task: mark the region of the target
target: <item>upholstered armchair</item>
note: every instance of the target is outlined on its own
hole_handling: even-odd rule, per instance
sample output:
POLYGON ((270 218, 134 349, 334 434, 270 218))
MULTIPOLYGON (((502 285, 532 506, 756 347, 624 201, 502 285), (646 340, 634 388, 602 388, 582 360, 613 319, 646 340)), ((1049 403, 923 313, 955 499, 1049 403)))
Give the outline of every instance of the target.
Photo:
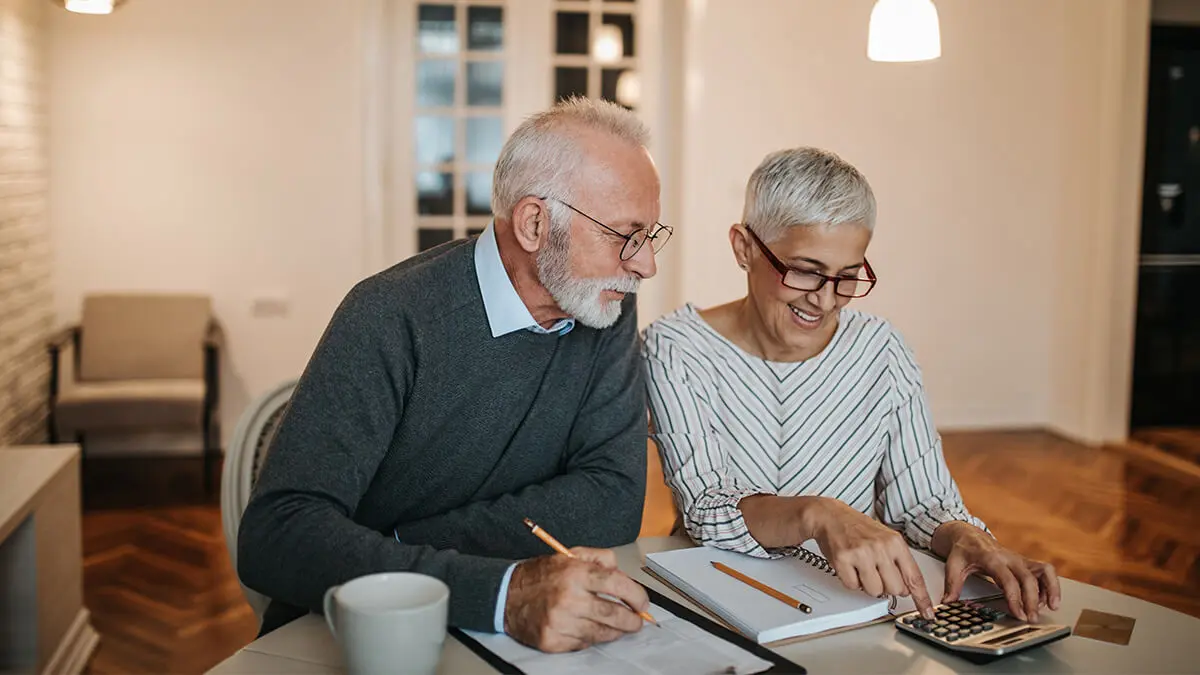
POLYGON ((88 434, 148 431, 171 432, 200 432, 202 439, 206 490, 213 490, 212 462, 219 453, 218 374, 223 338, 208 296, 180 294, 97 294, 84 297, 81 324, 67 327, 50 342, 49 433, 52 444, 64 438, 79 443, 85 451, 88 434))

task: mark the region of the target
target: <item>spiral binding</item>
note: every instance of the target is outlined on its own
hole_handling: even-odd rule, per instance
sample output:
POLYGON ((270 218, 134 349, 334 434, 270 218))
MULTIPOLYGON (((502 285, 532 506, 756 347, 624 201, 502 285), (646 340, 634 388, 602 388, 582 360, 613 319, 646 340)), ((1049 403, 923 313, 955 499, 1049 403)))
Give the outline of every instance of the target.
POLYGON ((837 573, 829 561, 824 557, 814 552, 802 547, 791 547, 787 554, 799 559, 821 571, 823 571, 830 575, 837 576, 837 573))
MULTIPOLYGON (((837 573, 827 558, 805 548, 797 546, 784 548, 781 552, 785 555, 797 558, 821 571, 836 577, 837 573)), ((897 596, 889 595, 889 611, 895 610, 898 605, 899 599, 897 596)))
MULTIPOLYGON (((836 577, 837 573, 827 558, 800 546, 792 546, 777 550, 782 554, 797 558, 821 571, 836 577)), ((899 597, 892 595, 888 595, 889 601, 889 611, 893 611, 897 608, 899 601, 899 597)))

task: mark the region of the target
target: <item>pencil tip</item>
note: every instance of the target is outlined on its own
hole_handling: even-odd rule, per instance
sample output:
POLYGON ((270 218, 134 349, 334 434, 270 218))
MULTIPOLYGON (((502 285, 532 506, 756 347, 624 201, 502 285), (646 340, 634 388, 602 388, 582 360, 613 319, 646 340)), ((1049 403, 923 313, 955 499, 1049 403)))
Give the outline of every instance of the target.
POLYGON ((522 520, 527 527, 531 528, 535 527, 535 523, 530 519, 526 517, 522 520))

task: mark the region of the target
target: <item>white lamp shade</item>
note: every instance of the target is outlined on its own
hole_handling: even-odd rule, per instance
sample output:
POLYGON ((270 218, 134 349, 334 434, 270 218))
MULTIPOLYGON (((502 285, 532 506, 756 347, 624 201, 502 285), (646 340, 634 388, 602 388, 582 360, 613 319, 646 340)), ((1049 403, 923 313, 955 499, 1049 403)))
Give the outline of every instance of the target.
POLYGON ((640 103, 640 79, 636 70, 624 70, 618 77, 615 89, 615 97, 617 102, 627 106, 636 108, 640 103))
POLYGON ((593 38, 592 49, 592 58, 597 62, 603 64, 609 64, 617 62, 622 58, 624 50, 622 31, 619 26, 608 24, 602 24, 597 27, 593 38))
POLYGON ((935 59, 941 56, 941 46, 938 14, 932 0, 877 0, 870 17, 868 44, 868 56, 872 61, 891 62, 909 62, 935 59))
POLYGON ((114 4, 113 0, 66 0, 65 7, 68 11, 85 14, 110 14, 113 10, 114 4))

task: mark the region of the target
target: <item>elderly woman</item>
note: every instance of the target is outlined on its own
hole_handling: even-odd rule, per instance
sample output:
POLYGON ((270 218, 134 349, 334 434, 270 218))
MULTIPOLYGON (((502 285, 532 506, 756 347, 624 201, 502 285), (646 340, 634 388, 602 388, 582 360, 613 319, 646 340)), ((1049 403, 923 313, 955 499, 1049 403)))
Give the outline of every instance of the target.
POLYGON ((932 601, 907 544, 930 550, 947 560, 943 603, 956 600, 969 573, 989 574, 1005 592, 1013 615, 1035 621, 1040 607, 1058 608, 1061 590, 1053 567, 1004 549, 966 508, 947 467, 928 407, 919 368, 899 332, 883 319, 845 307, 851 299, 865 296, 877 282, 865 255, 874 227, 876 201, 862 173, 832 153, 809 147, 773 152, 760 164, 748 181, 742 222, 729 228, 729 239, 738 265, 747 273, 748 295, 731 303, 702 310, 690 303, 650 325, 643 335, 651 412, 665 473, 690 536, 699 543, 765 557, 780 555, 782 550, 814 538, 844 584, 871 594, 908 595, 928 617, 932 601))

